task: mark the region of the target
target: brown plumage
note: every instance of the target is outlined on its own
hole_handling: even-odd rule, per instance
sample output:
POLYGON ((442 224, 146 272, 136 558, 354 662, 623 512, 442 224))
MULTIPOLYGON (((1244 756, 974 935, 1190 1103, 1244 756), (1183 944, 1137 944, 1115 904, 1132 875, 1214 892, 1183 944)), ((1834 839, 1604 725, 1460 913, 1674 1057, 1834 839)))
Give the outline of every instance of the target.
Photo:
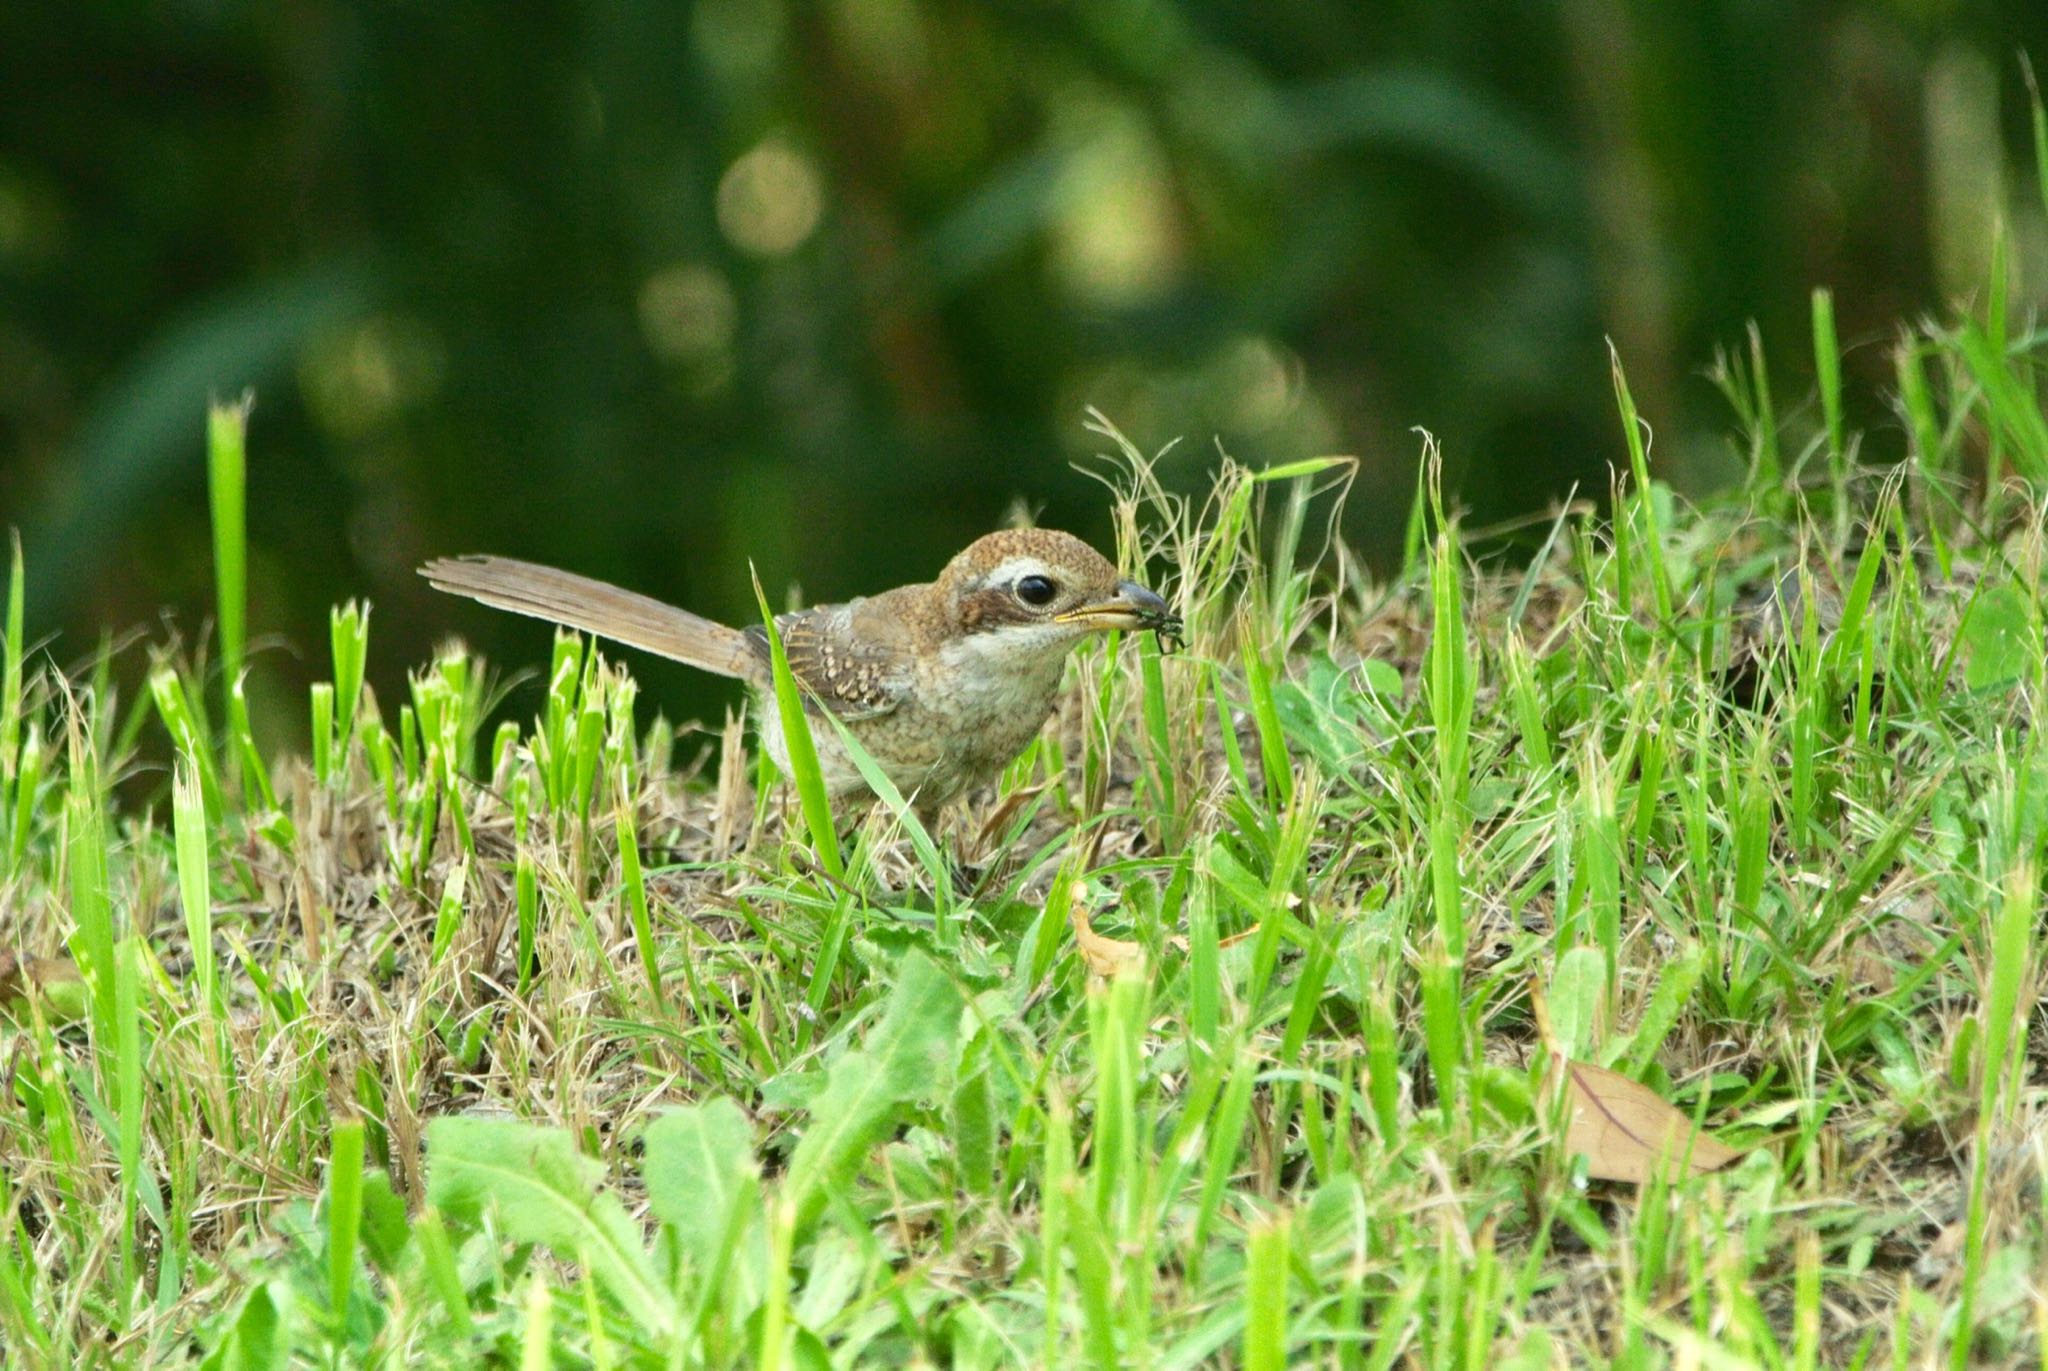
POLYGON ((420 571, 436 589, 469 597, 490 606, 588 632, 729 677, 751 679, 754 656, 746 634, 640 594, 576 574, 510 558, 475 556, 431 561, 420 571))
MULTIPOLYGON (((1032 740, 1051 711, 1067 651, 1088 634, 1112 628, 1150 628, 1176 633, 1180 623, 1157 594, 1119 578, 1113 565, 1076 537, 1052 530, 1026 529, 987 534, 954 558, 935 581, 783 615, 775 620, 793 673, 814 713, 825 710, 842 722, 899 789, 927 816, 966 789, 991 778, 1032 740)), ((560 570, 505 558, 472 557, 432 561, 421 571, 437 588, 620 642, 769 689, 768 637, 760 624, 737 630, 630 591, 560 570)), ((827 784, 840 797, 867 789, 835 729, 819 726, 813 733, 827 784)), ((756 710, 766 747, 785 771, 789 763, 778 712, 771 706, 756 710)))

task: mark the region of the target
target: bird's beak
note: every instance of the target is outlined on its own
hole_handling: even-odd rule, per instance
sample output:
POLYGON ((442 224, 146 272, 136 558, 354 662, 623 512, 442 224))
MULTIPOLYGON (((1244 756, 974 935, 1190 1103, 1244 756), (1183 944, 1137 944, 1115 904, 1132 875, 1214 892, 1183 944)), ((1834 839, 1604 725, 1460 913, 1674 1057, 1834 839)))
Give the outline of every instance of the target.
POLYGON ((1095 630, 1125 629, 1153 629, 1169 636, 1178 636, 1182 627, 1181 620, 1158 594, 1137 583, 1127 580, 1119 582, 1112 597, 1073 608, 1055 617, 1057 622, 1079 624, 1095 630))

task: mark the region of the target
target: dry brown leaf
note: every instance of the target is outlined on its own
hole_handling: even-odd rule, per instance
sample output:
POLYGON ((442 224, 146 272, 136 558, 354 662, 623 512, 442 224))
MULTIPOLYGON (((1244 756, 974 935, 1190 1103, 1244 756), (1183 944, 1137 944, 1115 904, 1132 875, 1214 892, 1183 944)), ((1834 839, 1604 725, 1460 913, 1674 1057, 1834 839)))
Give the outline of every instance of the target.
POLYGON ((1641 1185, 1651 1178, 1663 1157, 1666 1170, 1683 1163, 1692 1175, 1721 1170, 1742 1153, 1703 1133, 1693 1134, 1691 1119, 1647 1087, 1619 1073, 1587 1063, 1563 1059, 1570 1115, 1566 1135, 1567 1153, 1586 1155, 1590 1177, 1641 1185))
POLYGON ((1847 959, 1845 978, 1850 986, 1867 993, 1881 996, 1896 988, 1896 973, 1893 963, 1882 955, 1859 945, 1847 959))
POLYGON ((1114 976, 1121 968, 1142 962, 1143 948, 1139 943, 1106 937, 1094 932, 1085 908, 1077 901, 1072 908, 1071 917, 1081 955, 1093 974, 1107 978, 1114 976))

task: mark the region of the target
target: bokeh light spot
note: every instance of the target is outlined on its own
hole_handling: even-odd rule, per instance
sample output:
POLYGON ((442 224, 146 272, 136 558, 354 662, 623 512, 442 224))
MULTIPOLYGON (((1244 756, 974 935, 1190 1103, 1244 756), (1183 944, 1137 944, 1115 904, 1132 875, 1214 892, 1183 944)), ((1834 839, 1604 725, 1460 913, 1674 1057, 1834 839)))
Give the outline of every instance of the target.
POLYGON ((1268 338, 1252 336, 1235 339, 1223 349, 1215 368, 1218 388, 1228 412, 1222 417, 1231 427, 1247 432, 1264 432, 1287 418, 1300 401, 1302 372, 1300 361, 1268 338))
POLYGON ((1054 267, 1070 296, 1102 307, 1131 307, 1151 302, 1170 288, 1179 273, 1180 260, 1176 214, 1160 149, 1145 131, 1128 119, 1115 118, 1075 154, 1060 188, 1060 207, 1054 226, 1054 267))
POLYGON ((763 142, 737 159, 722 177, 716 193, 716 211, 720 227, 730 241, 741 250, 762 257, 781 257, 794 251, 808 239, 817 227, 823 208, 823 187, 813 161, 777 139, 763 142))
POLYGON ((747 81, 759 79, 769 73, 777 57, 787 25, 786 8, 776 0, 700 0, 691 10, 691 29, 695 48, 712 68, 730 80, 747 81))
POLYGON ((677 262, 654 273, 642 284, 637 301, 640 326, 652 352, 671 362, 693 362, 723 353, 732 343, 738 309, 732 292, 721 273, 700 263, 677 262))
POLYGON ((438 389, 445 366, 445 350, 437 333, 416 319, 392 315, 367 318, 318 340, 303 356, 299 370, 301 387, 311 411, 325 428, 344 437, 360 437, 428 398, 438 389))

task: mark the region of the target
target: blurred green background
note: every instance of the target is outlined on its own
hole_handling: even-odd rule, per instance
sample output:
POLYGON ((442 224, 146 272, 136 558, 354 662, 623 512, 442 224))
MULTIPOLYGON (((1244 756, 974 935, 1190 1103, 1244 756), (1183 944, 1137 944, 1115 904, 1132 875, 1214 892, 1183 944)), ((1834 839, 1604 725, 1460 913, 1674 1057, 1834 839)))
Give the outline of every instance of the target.
MULTIPOLYGON (((373 681, 387 692, 450 631, 515 664, 545 661, 546 630, 434 595, 411 572, 428 555, 489 550, 558 563, 736 620, 753 614, 747 568, 823 600, 923 577, 1018 503, 1104 543, 1102 491, 1071 464, 1104 447, 1081 426, 1095 404, 1149 451, 1178 438, 1168 479, 1198 491, 1219 444, 1251 465, 1334 451, 1362 459, 1349 534, 1383 557, 1412 494, 1420 425, 1440 436, 1459 499, 1484 523, 1604 485, 1620 450, 1602 336, 1619 346, 1669 480, 1695 490, 1730 474, 1723 408, 1700 370, 1757 319, 1789 408, 1808 388, 1807 291, 1828 284, 1866 400, 1887 377, 1893 323, 1982 288, 1994 220, 2008 220, 2025 281, 2048 277, 2020 54, 2048 55, 2048 6, 2037 0, 1445 3, 720 0, 691 3, 185 2, 0 6, 0 521, 21 527, 30 566, 32 627, 64 662, 90 654, 101 626, 205 625, 211 593, 201 437, 207 396, 257 389, 251 448, 252 630, 277 646, 257 661, 256 694, 324 675, 325 611, 344 596, 375 601, 373 681)), ((641 661, 656 697, 688 714, 730 693, 641 661)))

